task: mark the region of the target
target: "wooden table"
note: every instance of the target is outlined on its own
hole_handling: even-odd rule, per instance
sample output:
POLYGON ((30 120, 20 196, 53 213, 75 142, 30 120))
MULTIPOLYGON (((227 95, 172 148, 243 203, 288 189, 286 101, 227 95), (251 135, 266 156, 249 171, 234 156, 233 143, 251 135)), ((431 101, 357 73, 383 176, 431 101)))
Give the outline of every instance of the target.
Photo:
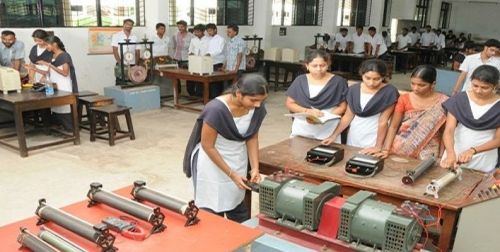
POLYGON ((201 103, 204 105, 209 102, 209 87, 210 83, 224 81, 232 81, 233 83, 237 81, 237 72, 228 72, 216 71, 209 75, 205 75, 193 74, 189 73, 187 69, 164 69, 160 68, 158 71, 160 76, 167 78, 172 79, 173 88, 174 104, 174 108, 183 108, 196 111, 201 111, 201 109, 191 106, 192 104, 197 103, 201 103), (181 104, 179 101, 179 80, 194 81, 203 83, 203 98, 200 100, 196 100, 181 104))
POLYGON ((23 157, 27 157, 29 151, 65 143, 72 142, 76 145, 80 144, 79 127, 77 115, 77 100, 75 95, 69 92, 55 91, 54 95, 47 96, 45 93, 41 92, 24 91, 21 93, 12 93, 5 95, 0 93, 0 109, 12 112, 14 117, 16 133, 0 136, 0 144, 4 145, 19 151, 22 158, 23 157), (71 109, 73 125, 73 130, 72 135, 66 135, 64 139, 43 144, 27 147, 23 116, 23 112, 50 108, 64 105, 70 105, 71 109), (17 135, 18 143, 18 147, 11 144, 2 139, 9 138, 17 135))
POLYGON ((407 170, 412 170, 419 164, 419 160, 392 156, 385 160, 384 169, 378 174, 371 178, 361 179, 347 176, 344 171, 346 161, 361 149, 342 145, 345 152, 344 160, 331 167, 327 167, 311 164, 304 160, 307 151, 311 148, 320 145, 319 141, 299 137, 295 137, 261 149, 259 153, 259 161, 261 173, 268 174, 279 171, 288 170, 294 171, 304 175, 305 180, 315 183, 320 183, 324 181, 332 181, 342 185, 341 193, 345 196, 349 196, 360 190, 368 190, 376 193, 379 200, 399 206, 405 200, 422 203, 428 205, 433 216, 441 216, 441 224, 436 230, 440 235, 438 245, 443 252, 449 250, 455 235, 454 229, 462 207, 480 202, 479 197, 471 198, 475 193, 476 187, 481 187, 482 183, 487 183, 485 173, 468 170, 464 170, 462 181, 453 183, 443 189, 439 195, 439 199, 423 195, 426 185, 430 183, 432 179, 440 178, 447 170, 436 167, 429 170, 416 180, 413 185, 404 185, 401 180, 407 170))
POLYGON ((396 59, 396 70, 399 71, 403 72, 405 74, 410 70, 416 67, 418 63, 417 52, 413 51, 403 51, 393 50, 392 49, 391 54, 395 55, 396 59))
MULTIPOLYGON (((165 209, 160 209, 165 215, 164 223, 167 227, 164 232, 153 234, 144 241, 137 241, 126 238, 112 231, 116 238, 114 245, 120 251, 147 251, 151 252, 160 251, 234 251, 250 243, 264 233, 261 231, 247 227, 202 210, 197 214, 201 222, 192 226, 184 227, 185 217, 165 209)), ((123 216, 138 219, 119 211, 101 204, 88 208, 86 200, 61 208, 65 211, 92 224, 100 223, 106 217, 118 217, 123 216)), ((20 227, 27 227, 32 234, 38 234, 39 228, 35 225, 38 217, 33 217, 0 227, 0 242, 2 251, 30 251, 26 249, 17 250, 20 246, 16 241, 20 227)), ((48 222, 46 226, 90 252, 101 251, 95 244, 53 223, 48 222)), ((115 191, 120 195, 130 199, 131 186, 115 191)), ((152 226, 148 223, 138 220, 138 226, 148 231, 152 226)), ((46 204, 51 205, 51 201, 49 197, 46 204)), ((37 202, 33 202, 33 212, 37 202)), ((79 196, 84 197, 86 191, 79 196)))
POLYGON ((285 71, 283 83, 283 87, 288 87, 288 75, 291 71, 292 77, 291 81, 293 81, 298 75, 306 73, 304 62, 291 62, 281 61, 267 60, 263 60, 264 68, 264 74, 267 81, 270 82, 270 70, 273 66, 275 75, 274 80, 274 89, 276 92, 279 86, 279 80, 280 70, 282 67, 285 71))
POLYGON ((360 80, 362 78, 359 74, 359 68, 362 62, 368 59, 375 58, 372 56, 363 54, 345 53, 331 53, 332 59, 332 63, 331 70, 337 73, 347 79, 356 79, 360 80), (348 75, 344 75, 343 73, 348 73, 348 75))

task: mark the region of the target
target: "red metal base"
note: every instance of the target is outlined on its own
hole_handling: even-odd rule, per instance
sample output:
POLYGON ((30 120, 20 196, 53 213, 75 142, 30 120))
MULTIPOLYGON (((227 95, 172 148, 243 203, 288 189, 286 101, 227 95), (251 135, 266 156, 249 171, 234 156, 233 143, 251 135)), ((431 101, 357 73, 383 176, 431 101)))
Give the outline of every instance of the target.
POLYGON ((324 204, 322 211, 321 217, 321 221, 318 230, 318 234, 328 238, 336 239, 338 229, 340 225, 340 219, 341 209, 347 199, 340 197, 334 197, 324 204))
POLYGON ((303 230, 299 231, 282 226, 276 223, 276 220, 265 216, 265 215, 260 214, 257 216, 259 219, 259 224, 256 228, 270 234, 278 237, 314 250, 320 251, 327 251, 329 250, 342 252, 345 251, 356 251, 350 244, 339 240, 330 238, 308 230, 303 230))

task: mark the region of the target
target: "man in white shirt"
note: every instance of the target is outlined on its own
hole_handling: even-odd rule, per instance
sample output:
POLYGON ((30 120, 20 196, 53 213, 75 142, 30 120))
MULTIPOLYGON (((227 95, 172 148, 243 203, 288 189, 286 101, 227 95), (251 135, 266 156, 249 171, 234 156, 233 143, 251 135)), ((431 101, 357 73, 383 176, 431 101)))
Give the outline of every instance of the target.
POLYGON ((356 32, 351 35, 352 42, 353 46, 352 47, 352 52, 356 54, 367 53, 368 37, 367 35, 363 33, 363 26, 357 26, 356 28, 356 32))
MULTIPOLYGON (((206 55, 212 57, 213 63, 214 71, 219 71, 224 69, 222 69, 225 59, 224 51, 225 49, 225 39, 217 34, 217 28, 215 24, 211 23, 206 25, 206 29, 209 39, 207 54, 206 55)), ((210 86, 209 98, 211 99, 217 97, 223 92, 224 88, 224 82, 218 82, 216 83, 211 83, 210 86)))
POLYGON ((453 95, 461 91, 467 91, 470 87, 470 78, 474 70, 478 67, 485 64, 493 66, 500 70, 500 58, 496 56, 500 51, 500 41, 494 39, 490 39, 485 42, 484 47, 482 52, 476 54, 468 55, 460 66, 459 70, 462 71, 461 72, 453 89, 453 95))
POLYGON ((443 49, 446 47, 446 40, 445 35, 440 31, 442 30, 438 29, 436 31, 436 39, 435 44, 438 50, 443 49))
POLYGON ((122 45, 122 52, 120 52, 120 47, 119 43, 132 42, 137 42, 137 37, 131 33, 134 23, 134 21, 130 19, 125 19, 123 22, 123 30, 114 34, 113 33, 111 45, 113 50, 113 54, 116 61, 115 72, 117 85, 121 84, 128 79, 126 75, 121 73, 121 67, 120 65, 122 61, 121 56, 123 54, 123 64, 128 65, 133 65, 137 64, 140 56, 140 50, 135 44, 127 45, 122 45), (124 78, 122 81, 122 76, 124 78))
POLYGON ((431 31, 431 27, 432 26, 428 25, 424 28, 426 28, 426 32, 422 33, 420 40, 422 48, 423 47, 431 47, 435 45, 436 36, 434 32, 431 31))
POLYGON ((211 23, 210 23, 206 25, 206 28, 209 39, 209 41, 207 55, 212 57, 214 66, 214 70, 219 70, 223 65, 225 59, 224 50, 225 46, 225 42, 224 38, 217 34, 217 28, 215 24, 211 23))
POLYGON ((381 35, 376 33, 376 28, 372 26, 368 30, 369 34, 368 38, 368 42, 370 45, 369 54, 378 58, 380 57, 384 57, 387 51, 387 47, 385 42, 382 36, 381 35))
MULTIPOLYGON (((123 30, 112 35, 112 43, 111 43, 113 50, 113 55, 118 65, 121 61, 120 54, 120 49, 119 43, 125 43, 128 39, 128 42, 133 42, 131 43, 137 42, 137 37, 131 33, 134 23, 134 21, 130 19, 125 19, 123 22, 123 30)), ((137 64, 137 60, 139 59, 140 51, 135 45, 123 45, 122 48, 123 52, 123 56, 128 58, 124 58, 124 63, 133 65, 137 64), (127 56, 126 54, 131 55, 127 56)))
MULTIPOLYGON (((190 55, 202 56, 207 54, 208 48, 209 38, 205 34, 205 27, 203 24, 199 24, 193 27, 193 31, 194 37, 191 39, 189 49, 188 51, 190 55)), ((203 97, 203 84, 199 82, 191 81, 187 81, 186 86, 188 93, 192 96, 203 97)))
POLYGON ((351 36, 348 33, 348 29, 346 28, 340 28, 339 33, 336 33, 334 38, 335 44, 334 51, 337 52, 347 52, 348 50, 349 43, 352 42, 351 36))
POLYGON ((171 38, 165 34, 166 30, 166 28, 165 24, 161 23, 157 23, 156 26, 156 32, 152 37, 152 41, 154 42, 153 47, 153 53, 154 57, 171 57, 171 54, 173 49, 172 45, 171 38))
POLYGON ((408 35, 410 36, 412 43, 411 41, 411 46, 414 46, 418 41, 419 43, 420 38, 420 34, 421 33, 417 32, 417 28, 414 26, 411 27, 411 31, 408 35))
POLYGON ((203 24, 199 24, 195 26, 194 26, 193 30, 194 38, 191 39, 191 41, 188 52, 189 52, 189 55, 194 55, 201 56, 207 54, 208 48, 209 39, 205 34, 205 27, 203 24))
POLYGON ((397 38, 397 50, 402 51, 407 51, 409 46, 411 46, 413 41, 412 42, 412 37, 408 34, 408 30, 407 28, 403 28, 402 30, 402 34, 398 35, 397 38))

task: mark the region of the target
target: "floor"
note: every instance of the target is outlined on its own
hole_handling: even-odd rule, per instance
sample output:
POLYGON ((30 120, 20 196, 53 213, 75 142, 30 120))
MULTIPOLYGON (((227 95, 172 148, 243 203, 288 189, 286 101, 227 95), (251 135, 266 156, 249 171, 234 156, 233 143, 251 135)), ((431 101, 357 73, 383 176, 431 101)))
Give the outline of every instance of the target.
MULTIPOLYGON (((115 146, 111 147, 104 141, 90 142, 88 132, 81 130, 81 144, 76 146, 69 144, 30 152, 28 158, 21 158, 19 154, 0 145, 0 179, 1 191, 0 226, 28 217, 33 215, 39 198, 46 198, 47 203, 55 207, 60 207, 85 199, 91 182, 101 182, 108 191, 131 185, 134 180, 145 180, 149 186, 165 193, 188 201, 193 198, 192 182, 182 173, 182 162, 185 145, 198 114, 169 108, 132 114, 132 118, 136 134, 136 140, 120 139, 115 146)), ((259 134, 260 146, 267 146, 287 138, 290 132, 291 122, 282 115, 288 112, 284 105, 285 91, 271 91, 266 103, 268 114, 259 134)), ((407 89, 409 75, 395 74, 391 82, 401 89, 407 89)), ((257 204, 253 204, 253 214, 257 209, 257 204)))

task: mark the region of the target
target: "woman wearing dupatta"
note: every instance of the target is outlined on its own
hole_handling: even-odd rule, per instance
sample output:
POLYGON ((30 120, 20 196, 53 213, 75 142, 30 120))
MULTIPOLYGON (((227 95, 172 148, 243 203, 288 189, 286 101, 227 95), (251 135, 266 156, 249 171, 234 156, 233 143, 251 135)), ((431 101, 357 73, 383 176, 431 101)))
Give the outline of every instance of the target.
POLYGON ((183 167, 186 175, 193 178, 195 190, 195 203, 201 208, 221 216, 226 215, 228 219, 238 222, 243 222, 250 216, 248 207, 244 203, 245 189, 251 190, 246 184, 247 180, 248 166, 251 166, 250 181, 256 183, 260 181, 258 154, 258 132, 266 114, 266 110, 263 103, 267 96, 267 84, 264 78, 258 75, 252 74, 243 77, 234 84, 231 92, 220 96, 208 103, 197 120, 185 150, 183 167))
POLYGON ((414 70, 410 78, 412 92, 400 96, 396 105, 395 109, 387 135, 383 149, 380 153, 374 155, 383 158, 387 157, 389 153, 406 156, 423 160, 433 156, 437 158, 440 154, 441 138, 440 129, 444 124, 446 120, 446 114, 441 104, 449 98, 445 95, 434 91, 436 76, 436 70, 433 66, 427 65, 421 65, 414 70))
POLYGON ((447 111, 447 116, 446 127, 443 136, 443 140, 446 150, 441 161, 442 168, 455 168, 460 166, 484 172, 493 172, 498 163, 498 149, 500 146, 500 97, 497 93, 499 83, 500 73, 495 67, 487 65, 482 65, 475 69, 471 76, 471 86, 470 90, 462 92, 451 98, 442 105, 447 111))

